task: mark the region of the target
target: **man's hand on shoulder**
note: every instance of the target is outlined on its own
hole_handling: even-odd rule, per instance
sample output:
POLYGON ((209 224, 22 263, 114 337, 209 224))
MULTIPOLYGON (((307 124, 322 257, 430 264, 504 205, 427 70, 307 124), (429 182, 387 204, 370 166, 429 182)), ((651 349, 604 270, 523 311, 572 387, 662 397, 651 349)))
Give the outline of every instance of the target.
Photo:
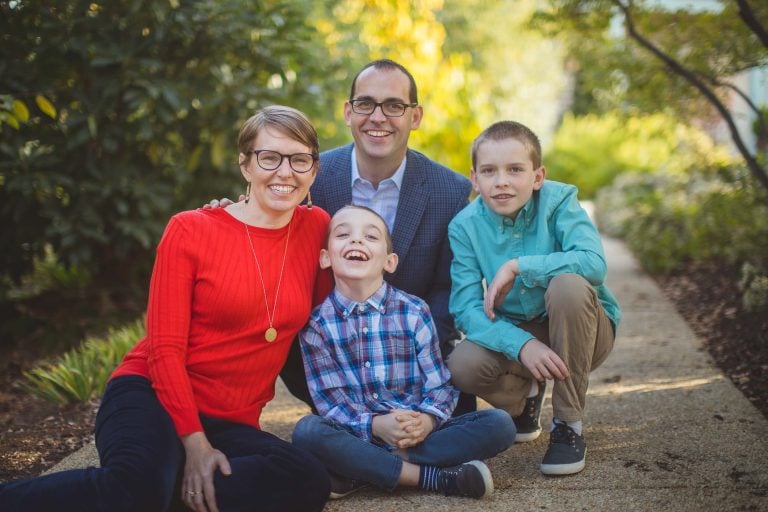
MULTIPOLYGON (((233 201, 227 198, 222 198, 220 199, 212 199, 210 202, 203 205, 201 209, 209 209, 224 208, 234 203, 233 201)), ((245 199, 245 195, 240 195, 238 201, 239 202, 245 199)))

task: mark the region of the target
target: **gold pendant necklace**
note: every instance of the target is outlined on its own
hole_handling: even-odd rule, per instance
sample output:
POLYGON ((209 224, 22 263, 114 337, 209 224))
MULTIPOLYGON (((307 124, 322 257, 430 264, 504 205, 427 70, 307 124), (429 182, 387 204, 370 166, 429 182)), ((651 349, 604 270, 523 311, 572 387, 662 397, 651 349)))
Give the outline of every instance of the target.
POLYGON ((264 335, 266 341, 271 343, 276 339, 278 334, 277 330, 273 325, 280 288, 283 274, 287 251, 288 244, 292 222, 289 222, 281 268, 277 285, 273 307, 271 315, 268 306, 266 290, 261 268, 248 230, 248 225, 244 224, 252 255, 256 264, 262 287, 269 326, 264 335))

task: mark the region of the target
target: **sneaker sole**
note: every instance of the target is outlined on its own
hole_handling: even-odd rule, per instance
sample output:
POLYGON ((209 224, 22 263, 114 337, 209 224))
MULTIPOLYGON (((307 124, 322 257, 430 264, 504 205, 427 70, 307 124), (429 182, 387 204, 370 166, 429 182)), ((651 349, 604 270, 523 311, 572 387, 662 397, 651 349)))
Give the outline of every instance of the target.
POLYGON ((364 483, 348 491, 344 492, 337 492, 331 491, 329 497, 330 500, 338 500, 350 495, 360 490, 370 486, 370 483, 364 483))
POLYGON ((482 475, 485 486, 485 493, 478 499, 482 499, 490 495, 494 492, 494 486, 492 476, 488 467, 483 462, 479 461, 471 461, 466 464, 470 464, 476 467, 482 475))
POLYGON ((331 500, 338 500, 346 497, 368 486, 364 485, 356 488, 350 491, 343 493, 339 493, 331 491, 329 498, 331 500))
POLYGON ((541 429, 533 432, 523 433, 517 433, 514 442, 517 443, 521 443, 533 441, 537 439, 540 435, 542 431, 541 429))
POLYGON ((585 466, 586 450, 585 448, 584 456, 585 458, 580 461, 569 464, 540 464, 540 471, 544 474, 558 476, 569 475, 578 473, 583 470, 585 466))

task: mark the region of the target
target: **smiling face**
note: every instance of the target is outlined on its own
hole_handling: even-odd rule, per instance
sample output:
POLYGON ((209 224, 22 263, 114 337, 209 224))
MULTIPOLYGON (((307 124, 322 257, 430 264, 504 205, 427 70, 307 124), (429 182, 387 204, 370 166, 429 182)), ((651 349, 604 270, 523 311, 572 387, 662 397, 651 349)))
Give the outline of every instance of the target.
POLYGON ((386 226, 378 215, 366 209, 357 207, 344 207, 333 216, 329 229, 328 248, 321 251, 320 264, 322 268, 332 268, 337 286, 343 294, 353 300, 364 301, 382 285, 384 272, 394 272, 397 266, 398 259, 396 254, 392 252, 391 243, 386 226))
POLYGON ((543 166, 534 169, 528 149, 518 140, 511 137, 499 140, 485 140, 477 147, 475 167, 471 171, 471 179, 475 192, 481 195, 484 201, 494 212, 514 219, 531 197, 534 191, 540 189, 544 182, 546 170, 543 166))
MULTIPOLYGON (((294 172, 290 166, 288 158, 284 158, 277 170, 267 171, 260 167, 255 154, 246 155, 240 152, 239 159, 241 172, 247 181, 251 184, 250 202, 263 215, 272 218, 290 216, 294 208, 305 198, 317 172, 317 163, 310 172, 302 173, 294 172)), ((313 153, 313 149, 303 143, 292 138, 278 128, 271 126, 265 126, 260 130, 250 146, 251 150, 271 150, 286 155, 298 153, 313 153)))
MULTIPOLYGON (((405 156, 410 132, 418 128, 422 117, 422 106, 408 107, 402 117, 386 117, 378 106, 371 114, 364 115, 353 112, 351 104, 347 101, 344 108, 345 123, 350 127, 355 143, 356 152, 363 167, 369 165, 383 166, 394 171, 405 156)), ((410 104, 410 81, 404 73, 397 69, 379 69, 371 67, 361 72, 356 81, 354 94, 352 99, 357 100, 365 99, 377 102, 395 102, 410 104)), ((367 169, 360 168, 361 175, 365 176, 367 169)))

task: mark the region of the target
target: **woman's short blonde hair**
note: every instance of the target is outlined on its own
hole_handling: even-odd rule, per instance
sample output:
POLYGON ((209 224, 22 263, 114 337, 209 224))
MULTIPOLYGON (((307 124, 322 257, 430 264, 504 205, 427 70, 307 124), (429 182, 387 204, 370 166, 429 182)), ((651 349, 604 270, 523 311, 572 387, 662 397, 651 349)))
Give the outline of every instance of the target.
POLYGON ((311 148, 311 152, 315 157, 319 157, 319 143, 316 131, 306 115, 300 111, 291 107, 279 105, 272 105, 262 109, 248 119, 241 127, 238 138, 238 146, 239 152, 247 155, 246 162, 250 157, 251 145, 263 128, 272 127, 293 139, 311 148))

